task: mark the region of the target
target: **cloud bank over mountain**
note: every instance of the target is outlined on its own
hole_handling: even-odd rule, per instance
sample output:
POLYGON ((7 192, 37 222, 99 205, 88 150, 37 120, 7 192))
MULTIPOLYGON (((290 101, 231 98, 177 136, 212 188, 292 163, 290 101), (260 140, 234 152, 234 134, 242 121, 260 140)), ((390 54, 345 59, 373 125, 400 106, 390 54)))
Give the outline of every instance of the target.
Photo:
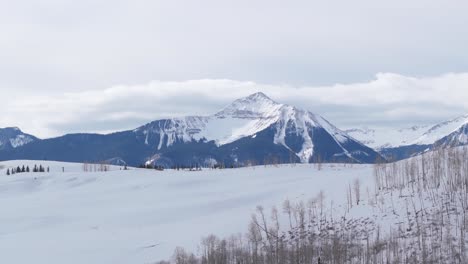
POLYGON ((0 107, 2 114, 0 118, 0 126, 20 126, 24 131, 43 137, 59 135, 69 132, 91 132, 105 133, 119 130, 135 128, 145 122, 167 117, 191 115, 205 115, 212 114, 233 100, 259 91, 263 92, 275 100, 304 108, 324 116, 340 127, 373 125, 371 126, 403 126, 412 124, 438 121, 463 114, 468 112, 468 73, 451 73, 438 76, 418 78, 389 73, 379 73, 369 82, 338 84, 327 86, 306 86, 276 85, 221 79, 206 79, 175 82, 153 81, 145 84, 112 86, 110 88, 50 95, 38 95, 34 93, 6 99, 0 107))

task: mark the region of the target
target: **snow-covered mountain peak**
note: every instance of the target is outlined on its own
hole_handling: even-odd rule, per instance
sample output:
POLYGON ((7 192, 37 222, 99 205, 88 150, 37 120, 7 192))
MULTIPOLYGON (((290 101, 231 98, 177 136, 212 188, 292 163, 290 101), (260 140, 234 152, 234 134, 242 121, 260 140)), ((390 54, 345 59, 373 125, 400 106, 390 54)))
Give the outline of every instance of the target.
POLYGON ((269 118, 279 114, 279 109, 284 105, 274 101, 263 93, 261 92, 257 92, 246 97, 238 99, 222 109, 222 110, 215 115, 216 117, 221 118, 227 117, 247 119, 264 118, 269 118))
POLYGON ((138 138, 144 140, 145 144, 157 146, 157 151, 162 151, 178 143, 202 143, 214 142, 217 147, 224 146, 245 138, 250 138, 262 143, 266 149, 270 148, 283 148, 290 156, 293 152, 301 162, 310 162, 317 150, 317 156, 326 155, 328 159, 344 159, 353 160, 360 155, 366 159, 371 151, 322 117, 304 109, 297 108, 293 106, 276 102, 263 93, 259 92, 243 98, 237 99, 217 113, 209 116, 196 116, 158 120, 134 130, 138 138), (331 146, 336 153, 330 156, 325 149, 331 146))
POLYGON ((237 101, 254 102, 268 101, 273 103, 277 103, 265 94, 266 93, 261 92, 257 92, 252 94, 251 94, 243 98, 238 99, 237 101))

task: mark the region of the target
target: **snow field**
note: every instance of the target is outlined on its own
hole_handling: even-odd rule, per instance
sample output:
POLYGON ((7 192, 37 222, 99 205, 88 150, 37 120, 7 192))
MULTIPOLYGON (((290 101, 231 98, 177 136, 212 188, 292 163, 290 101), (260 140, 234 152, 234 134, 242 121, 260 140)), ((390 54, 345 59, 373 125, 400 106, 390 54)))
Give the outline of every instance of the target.
MULTIPOLYGON (((169 258, 177 245, 195 252, 200 238, 213 233, 221 237, 246 231, 250 218, 257 205, 262 205, 268 213, 272 205, 280 209, 284 200, 305 201, 316 196, 323 189, 327 203, 333 200, 340 215, 344 210, 347 188, 358 177, 363 189, 373 188, 372 166, 364 165, 324 165, 320 171, 311 164, 293 166, 289 165, 265 167, 261 166, 236 169, 193 171, 158 171, 141 169, 121 170, 113 166, 109 172, 83 172, 83 164, 42 161, 9 161, 0 163, 0 167, 5 166, 0 172, 0 259, 10 263, 114 263, 148 263, 169 258), (24 165, 32 166, 36 164, 50 167, 51 173, 25 173, 5 176, 6 168, 24 165)), ((370 212, 364 207, 353 209, 357 215, 366 215, 370 212)))

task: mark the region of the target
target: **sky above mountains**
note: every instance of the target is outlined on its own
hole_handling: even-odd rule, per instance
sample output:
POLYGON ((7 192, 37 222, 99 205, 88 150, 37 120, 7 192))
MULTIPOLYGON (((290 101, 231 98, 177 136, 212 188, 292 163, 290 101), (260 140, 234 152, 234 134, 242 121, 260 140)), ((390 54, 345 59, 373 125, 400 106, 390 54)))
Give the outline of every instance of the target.
POLYGON ((279 102, 293 104, 320 114, 339 126, 394 126, 441 121, 468 112, 468 69, 468 15, 468 2, 451 0, 416 1, 287 1, 140 1, 97 1, 45 0, 41 1, 0 1, 0 90, 5 98, 0 106, 0 127, 16 126, 42 137, 82 131, 105 132, 133 128, 145 122, 164 117, 192 114, 212 114, 233 100, 261 90, 279 102))

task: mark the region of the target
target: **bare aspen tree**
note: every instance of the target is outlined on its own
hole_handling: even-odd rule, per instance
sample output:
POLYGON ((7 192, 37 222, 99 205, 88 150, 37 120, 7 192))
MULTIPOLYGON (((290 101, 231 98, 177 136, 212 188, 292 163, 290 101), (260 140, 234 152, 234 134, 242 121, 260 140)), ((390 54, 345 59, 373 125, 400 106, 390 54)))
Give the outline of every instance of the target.
POLYGON ((184 248, 180 248, 182 247, 177 247, 174 252, 173 259, 175 264, 188 264, 188 255, 184 248))
POLYGON ((354 189, 354 193, 355 197, 356 205, 359 205, 360 199, 360 182, 359 178, 356 178, 354 181, 354 186, 353 184, 354 189))

